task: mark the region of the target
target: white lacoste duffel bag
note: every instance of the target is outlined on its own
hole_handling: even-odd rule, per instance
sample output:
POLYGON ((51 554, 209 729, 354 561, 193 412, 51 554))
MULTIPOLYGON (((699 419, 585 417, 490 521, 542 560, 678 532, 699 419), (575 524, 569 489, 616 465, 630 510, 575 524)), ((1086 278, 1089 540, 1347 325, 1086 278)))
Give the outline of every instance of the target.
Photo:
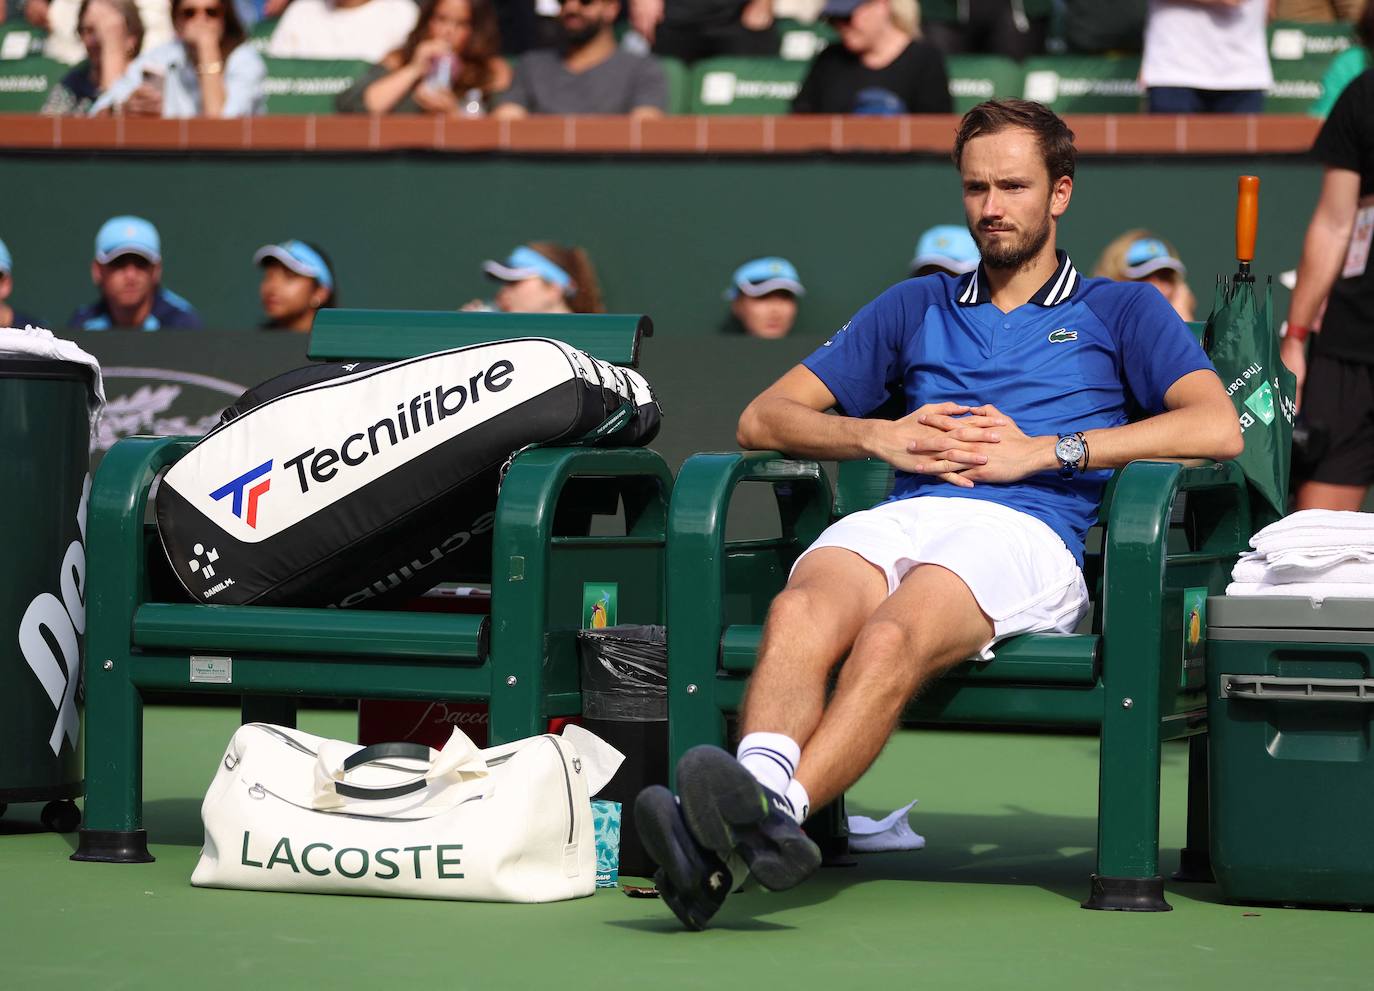
POLYGON ((624 756, 584 728, 569 725, 562 736, 548 734, 481 751, 457 728, 441 751, 406 742, 361 747, 266 723, 242 725, 231 739, 202 806, 206 839, 191 882, 198 886, 487 901, 536 902, 563 900, 592 894, 595 888, 595 844, 590 799, 617 769, 624 756))

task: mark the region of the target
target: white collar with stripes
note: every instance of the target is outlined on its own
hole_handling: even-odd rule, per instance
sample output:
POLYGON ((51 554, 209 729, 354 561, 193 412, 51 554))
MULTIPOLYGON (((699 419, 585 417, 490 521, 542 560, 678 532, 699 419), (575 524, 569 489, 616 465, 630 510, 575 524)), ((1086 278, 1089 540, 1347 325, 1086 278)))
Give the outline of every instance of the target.
MULTIPOLYGON (((1053 274, 1028 301, 1044 307, 1053 307, 1069 300, 1082 281, 1066 252, 1061 249, 1056 251, 1058 266, 1053 274)), ((955 301, 961 305, 974 305, 990 302, 991 295, 981 263, 978 267, 958 289, 955 301)))

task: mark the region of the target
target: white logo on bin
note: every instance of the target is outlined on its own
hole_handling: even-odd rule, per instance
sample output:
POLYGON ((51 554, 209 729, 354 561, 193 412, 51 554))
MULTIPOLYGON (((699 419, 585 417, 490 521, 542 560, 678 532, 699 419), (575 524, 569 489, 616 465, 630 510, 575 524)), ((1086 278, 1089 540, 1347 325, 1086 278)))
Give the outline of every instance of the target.
POLYGON ((53 754, 59 756, 64 735, 74 750, 78 746, 80 721, 76 709, 76 694, 81 676, 79 640, 85 629, 85 596, 86 558, 84 544, 91 479, 87 473, 77 511, 78 539, 70 542, 62 562, 58 582, 61 599, 49 592, 42 592, 30 602, 19 624, 18 642, 23 657, 39 681, 55 709, 56 719, 48 741, 53 754))

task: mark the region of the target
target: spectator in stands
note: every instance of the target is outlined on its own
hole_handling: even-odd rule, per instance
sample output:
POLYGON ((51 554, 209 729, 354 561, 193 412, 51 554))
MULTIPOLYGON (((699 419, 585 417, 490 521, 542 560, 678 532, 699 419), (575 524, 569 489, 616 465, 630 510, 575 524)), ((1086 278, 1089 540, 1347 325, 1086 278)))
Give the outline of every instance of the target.
POLYGON ((97 233, 91 275, 100 292, 100 299, 75 311, 68 322, 68 328, 88 330, 128 329, 149 331, 163 329, 201 329, 204 323, 189 302, 161 286, 162 266, 159 233, 149 221, 135 216, 117 216, 106 222, 97 233))
POLYGON ((788 335, 794 326, 798 311, 798 299, 806 293, 796 269, 788 260, 778 257, 763 257, 747 262, 733 272, 730 288, 725 291, 725 298, 730 301, 730 320, 727 327, 729 331, 763 339, 779 339, 788 335))
POLYGON ((488 260, 483 265, 484 273, 501 284, 491 305, 481 300, 471 300, 462 310, 493 310, 511 313, 605 313, 595 269, 583 248, 548 242, 530 242, 515 249, 502 261, 488 260))
POLYGON ((1064 0, 1062 19, 1064 41, 1071 52, 1082 54, 1134 53, 1142 51, 1148 6, 1146 0, 1113 0, 1105 3, 1100 0, 1064 0))
POLYGON ((1333 59, 1321 81, 1322 94, 1309 109, 1308 115, 1322 119, 1326 118, 1340 95, 1349 84, 1371 66, 1371 53, 1374 49, 1374 1, 1365 6, 1354 27, 1358 43, 1343 51, 1333 59))
POLYGON ((512 73, 509 64, 501 57, 498 24, 492 0, 424 0, 416 26, 404 45, 366 73, 337 99, 340 112, 396 113, 445 113, 475 116, 483 112, 491 96, 510 87, 512 73))
POLYGON ((792 105, 792 113, 951 113, 952 104, 945 64, 939 49, 916 37, 915 6, 910 0, 828 0, 821 15, 837 29, 841 42, 829 46, 816 57, 792 105))
POLYGON ((652 45, 655 54, 691 62, 702 58, 725 55, 750 56, 775 56, 779 53, 780 37, 775 27, 772 0, 629 0, 629 17, 632 27, 652 45))
POLYGON ((976 269, 981 259, 980 252, 975 241, 965 225, 938 225, 927 230, 920 237, 910 267, 911 277, 918 277, 939 273, 944 273, 953 276, 963 275, 976 269))
POLYGON ((1121 234, 1106 247, 1097 261, 1093 275, 1119 281, 1147 282, 1155 286, 1165 297, 1184 321, 1195 320, 1196 300, 1186 281, 1186 267, 1179 259, 1177 250, 1168 242, 1144 229, 1133 229, 1121 234))
MULTIPOLYGON (((83 0, 26 0, 26 16, 31 22, 49 32, 43 46, 43 53, 46 57, 69 64, 76 64, 88 56, 88 50, 80 34, 79 23, 83 0)), ((170 0, 135 0, 143 30, 144 46, 149 50, 171 41, 175 36, 171 19, 170 0)))
POLYGON ((261 22, 280 17, 291 0, 233 0, 233 4, 241 22, 246 29, 251 29, 261 22))
POLYGON ((246 35, 229 0, 173 0, 173 16, 179 39, 145 53, 133 61, 123 77, 92 105, 92 115, 112 111, 133 115, 178 118, 193 117, 232 118, 264 113, 266 66, 254 46, 245 43, 246 35))
POLYGON ((337 305, 333 267, 324 251, 315 245, 301 240, 291 239, 281 243, 263 246, 254 254, 254 263, 263 269, 259 291, 265 319, 262 329, 302 332, 310 332, 317 310, 337 305))
POLYGON ((618 0, 562 0, 559 22, 563 37, 559 52, 534 50, 523 55, 516 68, 512 86, 500 99, 494 115, 512 119, 531 114, 628 114, 639 117, 659 117, 667 108, 667 83, 662 68, 650 57, 633 55, 617 46, 613 26, 620 10, 618 0))
POLYGON ((123 76, 132 60, 137 56, 143 40, 143 26, 134 0, 82 0, 78 22, 80 36, 88 58, 68 72, 49 93, 41 113, 53 115, 87 113, 100 96, 123 76))
MULTIPOLYGON (((921 28, 923 35, 947 55, 964 54, 997 54, 1020 61, 1044 51, 1053 0, 921 0, 921 28)), ((1102 7, 1114 5, 1118 0, 1107 3, 1095 0, 1102 7)))
POLYGON ((293 0, 273 32, 268 49, 268 56, 280 58, 350 59, 379 63, 390 53, 403 46, 420 18, 418 8, 414 0, 293 0))
POLYGON ((1269 0, 1150 0, 1140 80, 1147 89, 1149 113, 1261 113, 1265 94, 1273 82, 1267 47, 1266 18, 1269 0))
POLYGON ((4 242, 0 240, 0 327, 12 327, 23 328, 28 325, 39 327, 47 327, 40 317, 15 309, 8 301, 14 289, 12 256, 4 242))

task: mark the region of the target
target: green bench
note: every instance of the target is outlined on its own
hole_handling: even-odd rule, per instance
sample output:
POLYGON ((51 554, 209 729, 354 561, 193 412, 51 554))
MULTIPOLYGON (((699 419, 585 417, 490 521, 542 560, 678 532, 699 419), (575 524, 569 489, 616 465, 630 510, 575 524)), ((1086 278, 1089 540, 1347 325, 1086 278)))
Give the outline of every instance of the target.
MULTIPOLYGON (((243 719, 294 725, 296 705, 302 697, 480 700, 490 705, 489 730, 492 745, 544 732, 547 718, 581 712, 576 633, 581 624, 583 582, 618 582, 621 622, 663 622, 666 518, 673 477, 653 450, 567 446, 530 449, 514 458, 496 500, 490 574, 442 577, 491 583, 491 617, 421 612, 206 605, 190 603, 173 584, 155 529, 145 521, 150 485, 193 446, 197 438, 134 437, 119 441, 106 455, 93 483, 88 512, 87 638, 85 672, 86 798, 80 845, 72 860, 143 863, 151 860, 142 821, 142 705, 147 692, 202 692, 242 697, 243 719), (603 517, 623 513, 624 533, 604 535, 603 517)), ((402 358, 454 347, 524 336, 554 336, 615 364, 634 365, 650 323, 643 317, 604 315, 553 316, 325 310, 317 316, 308 351, 317 360, 402 358)))
MULTIPOLYGON (((1085 630, 1074 634, 1028 634, 1001 642, 990 662, 967 661, 930 685, 906 708, 907 721, 939 725, 1058 727, 1098 731, 1101 737, 1097 867, 1084 908, 1167 911, 1158 856, 1161 744, 1166 740, 1190 739, 1188 833, 1179 879, 1211 880, 1207 854, 1206 708, 1201 630, 1189 639, 1184 605, 1223 591, 1235 559, 1254 530, 1270 520, 1252 507, 1244 478, 1235 463, 1190 465, 1140 460, 1118 471, 1106 490, 1097 527, 1090 533, 1084 571, 1094 606, 1085 630)), ((696 454, 683 464, 675 484, 668 530, 669 767, 692 745, 727 743, 727 715, 738 711, 756 655, 763 615, 797 557, 833 519, 880 502, 891 486, 891 470, 884 462, 841 462, 834 498, 821 464, 766 452, 696 454), (725 526, 732 498, 744 484, 768 486, 777 502, 781 533, 768 539, 727 540, 725 526)), ((843 800, 813 816, 814 832, 832 857, 845 851, 843 800)))

